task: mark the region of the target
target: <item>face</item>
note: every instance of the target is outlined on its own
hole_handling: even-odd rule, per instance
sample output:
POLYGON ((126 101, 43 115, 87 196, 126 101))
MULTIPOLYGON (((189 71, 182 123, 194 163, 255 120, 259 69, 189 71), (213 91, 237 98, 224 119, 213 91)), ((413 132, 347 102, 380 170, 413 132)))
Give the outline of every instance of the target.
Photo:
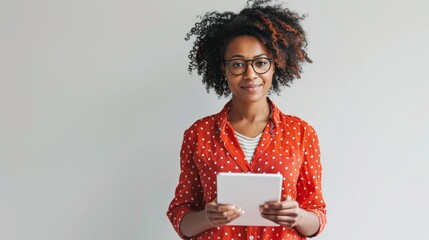
POLYGON ((260 101, 265 101, 266 96, 271 86, 274 70, 274 63, 267 62, 264 58, 272 58, 271 54, 257 37, 244 35, 246 36, 238 36, 231 41, 226 48, 224 59, 232 62, 229 64, 224 64, 223 70, 227 80, 229 88, 233 96, 233 100, 237 101, 238 100, 244 103, 252 103, 260 101), (241 75, 234 74, 230 71, 239 71, 240 68, 246 68, 243 64, 247 64, 247 70, 241 75), (238 61, 234 60, 254 60, 252 68, 252 62, 248 61, 242 64, 238 61), (271 67, 267 70, 266 66, 269 66, 270 63, 271 67))

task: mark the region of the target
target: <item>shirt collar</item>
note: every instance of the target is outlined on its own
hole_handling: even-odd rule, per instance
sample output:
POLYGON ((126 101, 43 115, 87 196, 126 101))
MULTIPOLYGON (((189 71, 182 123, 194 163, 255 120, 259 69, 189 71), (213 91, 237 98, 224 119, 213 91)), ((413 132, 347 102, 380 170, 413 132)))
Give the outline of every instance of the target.
MULTIPOLYGON (((219 130, 224 130, 225 126, 228 121, 228 117, 231 106, 231 100, 225 104, 225 105, 221 111, 217 115, 216 123, 219 130)), ((280 111, 270 98, 267 97, 268 103, 270 104, 271 108, 271 112, 270 121, 273 127, 278 127, 281 122, 280 121, 280 117, 281 113, 280 111)))

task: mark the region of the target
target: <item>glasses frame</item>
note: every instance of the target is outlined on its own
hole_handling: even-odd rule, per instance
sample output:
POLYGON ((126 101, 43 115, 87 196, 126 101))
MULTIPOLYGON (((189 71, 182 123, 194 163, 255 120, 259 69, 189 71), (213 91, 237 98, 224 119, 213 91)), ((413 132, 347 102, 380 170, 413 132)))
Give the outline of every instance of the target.
POLYGON ((274 60, 273 58, 263 57, 259 57, 251 60, 239 59, 232 59, 224 61, 224 62, 227 66, 228 69, 230 73, 236 76, 242 75, 245 74, 248 69, 248 63, 251 62, 251 65, 254 72, 258 74, 264 74, 268 72, 271 69, 272 63, 274 60), (229 63, 235 60, 240 60, 245 62, 245 70, 240 74, 236 74, 232 72, 229 66, 229 63), (258 72, 255 70, 254 63, 256 60, 260 60, 261 59, 265 59, 269 61, 270 65, 266 72, 258 72))

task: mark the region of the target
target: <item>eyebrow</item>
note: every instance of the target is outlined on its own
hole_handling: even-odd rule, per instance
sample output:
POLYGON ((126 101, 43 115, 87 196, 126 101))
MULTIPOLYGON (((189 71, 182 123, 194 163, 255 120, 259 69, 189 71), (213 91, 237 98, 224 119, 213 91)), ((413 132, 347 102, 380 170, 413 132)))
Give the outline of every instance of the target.
MULTIPOLYGON (((230 58, 232 59, 233 58, 237 58, 235 57, 240 58, 244 58, 242 59, 246 58, 242 55, 234 55, 230 58)), ((256 55, 252 58, 257 58, 263 56, 268 56, 266 54, 262 53, 263 54, 256 55)))

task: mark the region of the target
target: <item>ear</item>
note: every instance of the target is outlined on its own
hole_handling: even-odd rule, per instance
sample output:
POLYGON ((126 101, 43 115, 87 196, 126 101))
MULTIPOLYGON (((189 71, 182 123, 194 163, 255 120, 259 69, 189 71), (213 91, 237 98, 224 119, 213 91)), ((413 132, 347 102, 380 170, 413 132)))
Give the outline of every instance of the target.
POLYGON ((226 76, 225 69, 225 64, 223 63, 221 63, 221 65, 220 69, 222 73, 223 76, 226 76))

